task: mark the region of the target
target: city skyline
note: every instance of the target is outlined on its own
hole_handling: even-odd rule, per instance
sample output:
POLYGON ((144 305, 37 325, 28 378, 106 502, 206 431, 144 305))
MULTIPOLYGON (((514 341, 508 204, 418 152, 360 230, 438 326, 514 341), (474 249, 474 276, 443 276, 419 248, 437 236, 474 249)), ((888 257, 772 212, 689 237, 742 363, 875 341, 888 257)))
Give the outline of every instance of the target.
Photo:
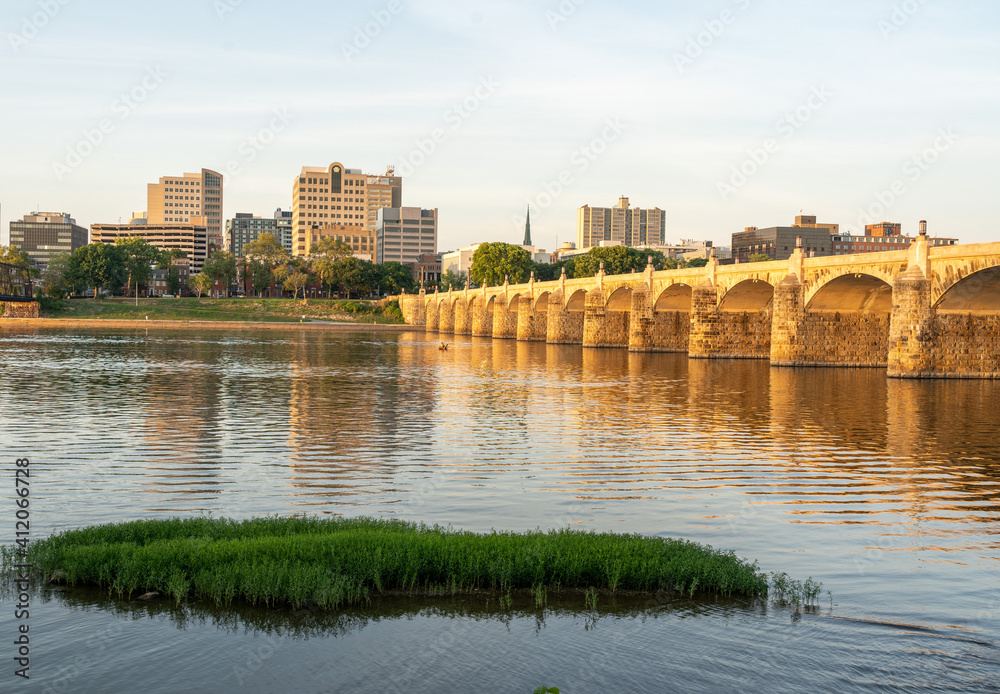
POLYGON ((971 243, 989 241, 991 161, 1000 151, 996 138, 998 52, 994 40, 1000 9, 984 2, 848 2, 815 10, 783 1, 728 0, 709 6, 666 8, 640 1, 623 5, 581 0, 545 3, 378 2, 355 7, 309 7, 310 19, 235 0, 187 0, 161 8, 107 1, 78 5, 67 0, 8 3, 0 12, 9 106, 0 119, 15 136, 6 142, 0 188, 3 228, 32 211, 67 211, 83 226, 126 220, 146 202, 146 187, 167 173, 211 169, 225 176, 225 218, 292 207, 288 182, 305 166, 326 167, 333 161, 374 174, 394 165, 406 188, 405 204, 441 210, 440 251, 489 240, 516 243, 523 237, 525 204, 530 204, 534 242, 544 249, 575 239, 578 208, 627 195, 636 206, 665 208, 667 240, 703 238, 727 245, 733 232, 782 224, 802 209, 857 235, 866 223, 896 220, 912 236, 920 219, 930 221, 930 232, 971 243))

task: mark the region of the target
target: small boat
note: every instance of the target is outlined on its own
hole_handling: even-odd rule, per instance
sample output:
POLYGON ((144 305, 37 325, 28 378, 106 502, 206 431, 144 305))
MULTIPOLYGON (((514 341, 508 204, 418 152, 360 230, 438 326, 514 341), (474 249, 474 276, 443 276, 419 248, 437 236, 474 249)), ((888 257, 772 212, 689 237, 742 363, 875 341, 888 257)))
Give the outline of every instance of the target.
POLYGON ((448 350, 448 346, 447 344, 442 342, 438 349, 440 350, 438 351, 446 351, 448 350))

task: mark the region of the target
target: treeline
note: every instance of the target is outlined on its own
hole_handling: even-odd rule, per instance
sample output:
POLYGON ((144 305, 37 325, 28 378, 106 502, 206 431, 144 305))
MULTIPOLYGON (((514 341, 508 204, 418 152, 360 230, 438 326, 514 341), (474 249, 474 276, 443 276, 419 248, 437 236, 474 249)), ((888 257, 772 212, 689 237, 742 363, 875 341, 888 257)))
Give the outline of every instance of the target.
POLYGON ((703 259, 688 261, 667 258, 659 251, 619 246, 591 249, 585 254, 570 257, 551 264, 534 262, 530 253, 519 246, 499 242, 481 244, 474 254, 469 277, 449 271, 443 274, 439 288, 446 290, 450 287, 456 289, 464 288, 467 278, 475 286, 497 286, 503 284, 507 277, 512 285, 527 282, 533 271, 536 281, 550 281, 559 279, 564 268, 568 279, 595 276, 603 261, 605 273, 609 275, 628 274, 645 271, 650 256, 655 270, 674 269, 686 267, 702 267, 708 262, 703 259))

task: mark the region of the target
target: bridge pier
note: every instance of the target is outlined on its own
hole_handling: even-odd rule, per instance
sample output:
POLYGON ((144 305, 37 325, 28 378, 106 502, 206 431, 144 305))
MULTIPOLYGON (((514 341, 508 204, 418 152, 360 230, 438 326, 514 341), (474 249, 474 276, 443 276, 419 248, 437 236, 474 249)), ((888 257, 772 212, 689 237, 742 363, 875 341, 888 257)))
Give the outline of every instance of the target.
POLYGON ((772 366, 789 366, 801 364, 803 357, 802 335, 805 322, 805 288, 794 274, 790 274, 775 287, 773 302, 771 334, 771 348, 770 357, 772 366))
POLYGON ((439 321, 438 332, 448 334, 453 334, 455 326, 455 302, 452 300, 446 300, 440 303, 439 314, 439 321))
POLYGON ((438 333, 440 316, 440 302, 436 300, 431 300, 427 305, 425 313, 425 328, 427 333, 438 333))
POLYGON ((643 285, 633 289, 631 297, 631 314, 629 324, 629 333, 628 348, 630 352, 650 352, 657 351, 655 342, 655 323, 654 304, 652 295, 647 286, 643 285))
POLYGON ((518 317, 518 311, 516 306, 512 309, 508 307, 506 297, 498 296, 494 303, 492 337, 496 339, 517 339, 518 317))
POLYGON ((689 341, 689 357, 696 359, 714 358, 719 354, 719 335, 718 291, 715 285, 710 282, 706 282, 692 289, 692 304, 691 323, 689 341))
POLYGON ((583 347, 629 347, 629 313, 625 311, 618 311, 608 310, 606 305, 604 292, 600 290, 595 290, 588 293, 585 300, 585 307, 583 331, 583 347))
POLYGON ((456 300, 454 304, 454 334, 459 335, 471 335, 472 329, 468 300, 463 297, 456 300))
POLYGON ((470 306, 472 335, 482 337, 491 337, 493 329, 493 307, 494 301, 484 295, 473 299, 470 306))
POLYGON ((518 320, 516 338, 520 341, 545 341, 547 330, 547 312, 536 311, 534 307, 534 298, 527 296, 522 296, 517 300, 518 306, 518 320))
POLYGON ((565 303, 563 291, 556 291, 550 295, 548 303, 548 314, 546 324, 546 341, 550 344, 582 344, 584 320, 584 312, 571 310, 565 303))

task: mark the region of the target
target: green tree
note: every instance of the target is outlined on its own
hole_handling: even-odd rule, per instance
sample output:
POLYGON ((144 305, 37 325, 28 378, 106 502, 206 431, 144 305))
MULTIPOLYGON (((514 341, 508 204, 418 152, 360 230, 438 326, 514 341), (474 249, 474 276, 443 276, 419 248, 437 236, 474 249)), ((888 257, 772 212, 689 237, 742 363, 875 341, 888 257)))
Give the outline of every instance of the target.
POLYGON ((704 267, 708 265, 708 260, 704 258, 696 258, 687 262, 687 267, 696 268, 704 267))
POLYGON ((328 296, 332 295, 333 288, 339 289, 344 283, 344 273, 349 271, 352 267, 345 264, 346 258, 353 258, 353 251, 351 247, 342 241, 329 237, 321 238, 311 257, 312 261, 312 270, 315 276, 327 290, 328 296))
POLYGON ((409 292, 415 292, 417 287, 411 268, 396 261, 390 261, 377 266, 376 287, 381 294, 396 295, 405 290, 409 292))
POLYGON ((46 269, 42 274, 42 288, 46 296, 56 299, 62 299, 74 292, 74 284, 71 269, 71 255, 68 251, 51 255, 46 269))
POLYGON ((470 274, 472 282, 479 286, 494 286, 502 284, 507 276, 513 285, 527 281, 533 265, 532 257, 528 252, 519 246, 500 242, 481 244, 474 253, 470 274))
POLYGON ((98 287, 102 287, 112 292, 121 287, 126 278, 126 269, 122 251, 116 246, 99 243, 92 243, 76 250, 73 254, 71 260, 71 271, 80 277, 85 286, 93 287, 96 300, 98 287))
POLYGON ((749 263, 767 262, 772 259, 766 254, 756 253, 749 257, 749 263))
POLYGON ((280 280, 274 272, 290 261, 291 255, 278 241, 271 233, 263 233, 256 240, 244 245, 244 255, 246 266, 246 270, 250 277, 252 285, 258 296, 276 280, 280 285, 287 275, 283 274, 280 280))
POLYGON ((0 263, 22 267, 29 269, 31 277, 38 277, 40 273, 37 268, 32 266, 30 256, 24 251, 13 245, 8 246, 0 246, 0 263))
POLYGON ((216 282, 213 279, 203 272, 189 278, 189 286, 196 291, 199 299, 201 298, 202 293, 206 293, 209 292, 216 282))
POLYGON ((129 290, 134 286, 137 296, 140 285, 148 284, 153 266, 159 263, 162 257, 162 251, 153 246, 141 237, 117 238, 115 245, 119 250, 127 276, 126 286, 129 290))
POLYGON ((449 289, 462 290, 465 288, 468 277, 466 273, 460 272, 456 273, 450 269, 442 274, 438 286, 438 290, 447 292, 449 289))
POLYGON ((598 272, 601 262, 604 262, 605 273, 611 275, 628 274, 634 272, 643 272, 647 266, 648 258, 652 256, 655 271, 666 268, 667 260, 661 252, 648 249, 639 249, 623 246, 612 247, 592 248, 585 254, 574 257, 574 277, 589 277, 594 275, 598 272))
POLYGON ((229 295, 229 288, 236 280, 238 275, 237 264, 237 258, 233 253, 225 251, 215 251, 204 263, 202 267, 202 274, 206 274, 215 282, 221 282, 225 288, 225 293, 228 298, 229 295))

